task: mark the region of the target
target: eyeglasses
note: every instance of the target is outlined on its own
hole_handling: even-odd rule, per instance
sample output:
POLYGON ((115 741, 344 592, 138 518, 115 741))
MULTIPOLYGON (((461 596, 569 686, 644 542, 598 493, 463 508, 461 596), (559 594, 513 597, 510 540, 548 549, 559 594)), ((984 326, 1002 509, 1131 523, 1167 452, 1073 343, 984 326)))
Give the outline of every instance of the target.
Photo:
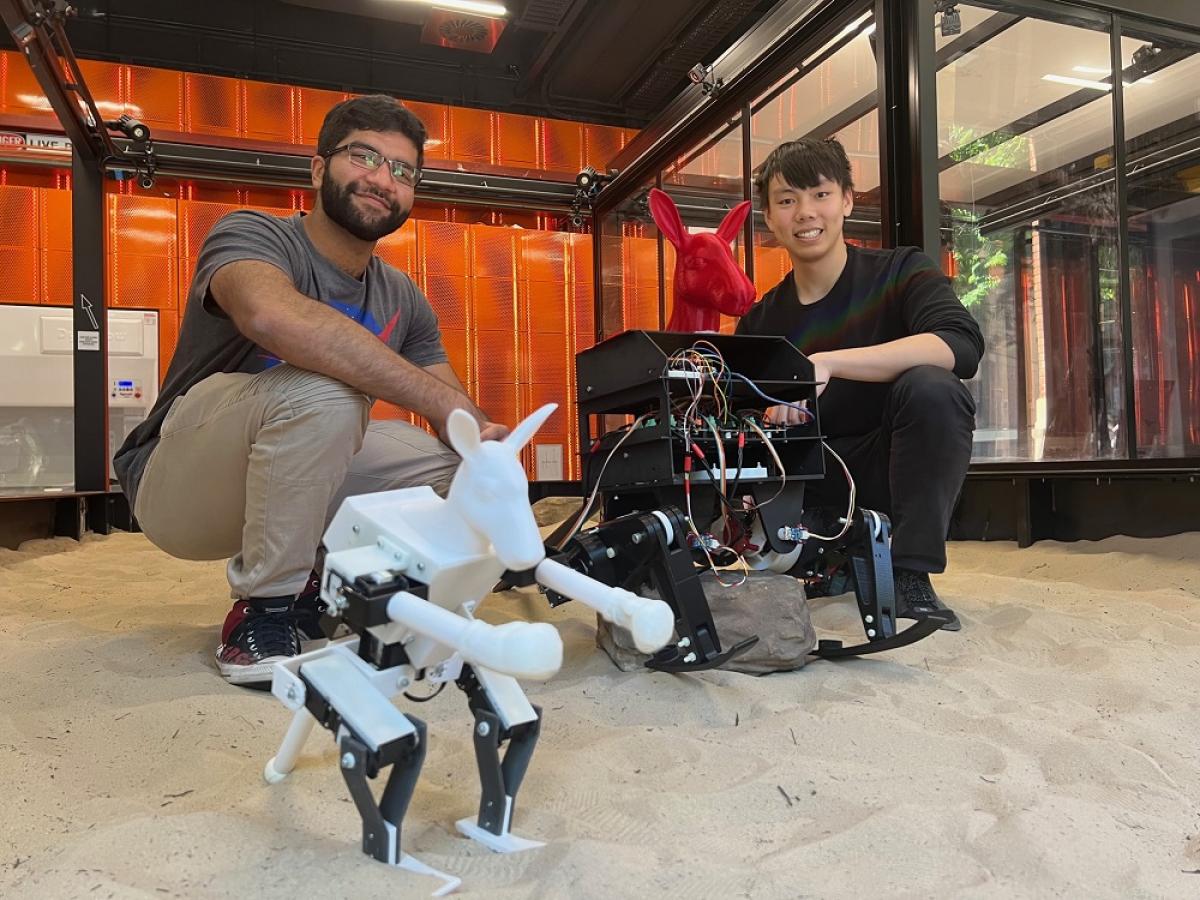
POLYGON ((337 147, 321 155, 326 159, 342 151, 346 151, 350 162, 357 167, 371 172, 386 163, 394 180, 404 185, 415 188, 420 182, 422 175, 421 169, 403 160, 387 158, 370 146, 358 143, 349 143, 337 147))

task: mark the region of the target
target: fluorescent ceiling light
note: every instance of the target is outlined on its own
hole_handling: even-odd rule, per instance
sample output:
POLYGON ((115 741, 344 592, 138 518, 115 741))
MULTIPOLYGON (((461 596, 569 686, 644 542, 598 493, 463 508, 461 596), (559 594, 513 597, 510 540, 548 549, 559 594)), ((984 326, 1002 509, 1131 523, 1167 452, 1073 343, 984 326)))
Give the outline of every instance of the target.
MULTIPOLYGON (((1111 83, 1056 75, 1045 75, 1042 79, 1047 81, 1098 90, 1105 91, 1111 90, 1111 83)), ((1155 83, 1154 79, 1143 77, 1130 81, 1122 81, 1125 88, 1137 85, 1155 83)))
POLYGON ((485 2, 481 0, 400 0, 400 2, 413 2, 448 10, 474 13, 485 16, 498 18, 507 16, 508 12, 505 6, 499 3, 485 2))
MULTIPOLYGON (((1072 71, 1088 74, 1094 74, 1108 76, 1111 70, 1108 68, 1103 68, 1083 66, 1074 66, 1072 71)), ((1127 86, 1135 83, 1146 84, 1151 84, 1155 83, 1154 79, 1146 77, 1140 77, 1131 82, 1127 81, 1123 83, 1127 86)))
POLYGON ((873 12, 868 12, 863 14, 845 26, 839 33, 839 37, 856 32, 862 24, 873 16, 873 12))
POLYGON ((1111 90, 1112 85, 1108 83, 1098 81, 1059 75, 1047 74, 1041 79, 1050 82, 1081 87, 1104 91, 1111 90))

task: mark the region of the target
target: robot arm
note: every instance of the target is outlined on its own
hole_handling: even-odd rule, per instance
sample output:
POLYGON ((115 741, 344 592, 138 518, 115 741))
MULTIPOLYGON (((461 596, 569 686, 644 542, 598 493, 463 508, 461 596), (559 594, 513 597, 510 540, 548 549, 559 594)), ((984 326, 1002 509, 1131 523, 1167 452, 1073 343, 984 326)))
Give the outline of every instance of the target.
POLYGON ((390 620, 429 638, 457 652, 465 662, 520 679, 545 680, 553 676, 562 665, 562 642, 557 630, 548 623, 513 622, 495 626, 479 620, 466 618, 429 602, 407 591, 399 591, 387 601, 387 613, 390 620))
MULTIPOLYGON (((657 591, 673 620, 678 642, 664 646, 665 642, 653 647, 640 639, 636 617, 632 626, 620 618, 604 617, 630 631, 639 650, 654 654, 646 664, 651 669, 670 672, 696 671, 717 667, 749 649, 758 639, 752 636, 723 650, 686 536, 687 526, 681 510, 672 506, 647 513, 631 513, 609 521, 568 539, 560 550, 552 550, 557 566, 600 583, 621 587, 623 595, 649 584, 657 591)), ((573 597, 540 577, 553 606, 573 597)))
POLYGON ((630 631, 637 648, 645 653, 654 653, 666 645, 671 639, 674 629, 675 617, 670 607, 660 600, 644 598, 618 586, 608 586, 551 558, 546 558, 537 566, 535 575, 538 582, 553 591, 595 609, 604 619, 630 631))

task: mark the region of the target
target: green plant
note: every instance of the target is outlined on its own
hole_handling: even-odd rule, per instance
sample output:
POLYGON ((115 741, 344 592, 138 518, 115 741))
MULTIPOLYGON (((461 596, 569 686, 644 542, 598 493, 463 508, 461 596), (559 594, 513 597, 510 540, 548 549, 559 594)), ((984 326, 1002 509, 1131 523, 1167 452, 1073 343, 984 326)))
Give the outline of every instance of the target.
MULTIPOLYGON (((983 236, 979 227, 980 215, 970 206, 951 206, 949 212, 951 224, 951 244, 956 273, 953 283, 959 298, 968 309, 974 311, 997 285, 1000 279, 993 273, 1008 266, 1008 255, 1000 241, 983 236)), ((953 149, 949 155, 953 160, 975 166, 1014 169, 1028 166, 1030 151, 1028 138, 999 131, 980 136, 972 129, 950 123, 947 138, 953 149)))
POLYGON ((973 312, 984 300, 999 282, 999 278, 994 274, 997 269, 1004 269, 1008 264, 1008 255, 1000 241, 983 236, 979 228, 979 216, 970 208, 952 207, 950 211, 952 252, 955 264, 954 288, 964 306, 973 312))

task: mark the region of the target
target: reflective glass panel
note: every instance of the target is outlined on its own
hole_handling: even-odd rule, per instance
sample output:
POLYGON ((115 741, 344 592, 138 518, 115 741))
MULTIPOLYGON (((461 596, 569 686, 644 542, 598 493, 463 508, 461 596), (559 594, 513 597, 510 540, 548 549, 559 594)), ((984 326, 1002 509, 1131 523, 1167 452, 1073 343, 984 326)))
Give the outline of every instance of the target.
POLYGON ((1051 21, 958 3, 964 25, 960 35, 939 37, 938 104, 939 186, 942 207, 943 262, 962 301, 979 321, 988 347, 978 376, 968 384, 978 404, 974 460, 1085 460, 1125 457, 1124 382, 1111 95, 1109 34, 1073 21, 1051 21))
MULTIPOLYGON (((820 138, 836 137, 846 149, 855 190, 855 209, 844 225, 847 241, 865 246, 881 246, 879 211, 880 178, 877 103, 877 67, 873 42, 874 24, 868 13, 853 21, 833 40, 801 59, 797 70, 771 88, 752 104, 751 135, 751 164, 756 171, 774 148, 784 142, 805 137, 820 138)), ((778 247, 764 223, 755 197, 754 232, 755 281, 760 296, 792 271, 787 252, 778 247)))
POLYGON ((659 296, 659 267, 658 234, 649 213, 648 195, 656 180, 651 178, 613 210, 604 215, 599 224, 602 276, 601 293, 604 337, 611 336, 629 329, 658 330, 662 324, 659 296))
POLYGON ((1134 356, 1136 425, 1139 457, 1200 456, 1200 94, 1200 46, 1174 38, 1164 39, 1124 32, 1131 56, 1123 76, 1129 234, 1129 258, 1134 356))

